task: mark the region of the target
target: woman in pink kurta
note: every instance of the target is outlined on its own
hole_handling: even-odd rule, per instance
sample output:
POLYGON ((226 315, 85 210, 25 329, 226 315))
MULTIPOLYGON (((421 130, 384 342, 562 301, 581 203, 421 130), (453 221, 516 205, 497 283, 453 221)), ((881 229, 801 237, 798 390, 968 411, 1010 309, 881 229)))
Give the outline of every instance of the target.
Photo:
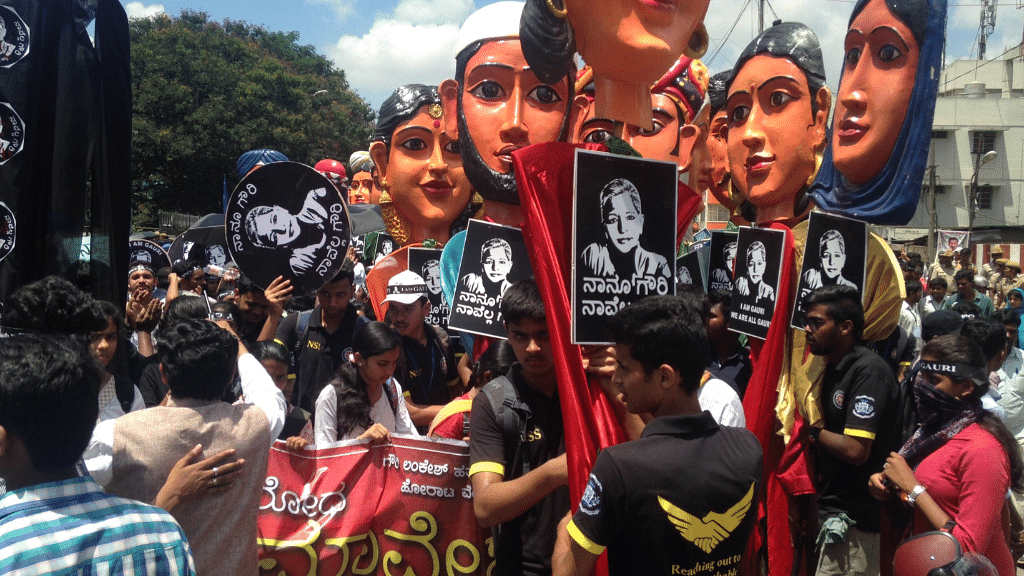
POLYGON ((1001 576, 1014 576, 1014 565, 1002 527, 1002 512, 1009 488, 1019 491, 1024 487, 1024 466, 1016 442, 999 419, 981 407, 980 398, 988 388, 987 370, 980 347, 965 336, 951 335, 937 338, 926 344, 921 353, 920 374, 914 384, 920 427, 899 452, 890 456, 883 471, 871 477, 873 495, 883 500, 897 493, 915 509, 913 531, 919 533, 940 529, 949 530, 965 552, 983 555, 995 565, 1001 576))

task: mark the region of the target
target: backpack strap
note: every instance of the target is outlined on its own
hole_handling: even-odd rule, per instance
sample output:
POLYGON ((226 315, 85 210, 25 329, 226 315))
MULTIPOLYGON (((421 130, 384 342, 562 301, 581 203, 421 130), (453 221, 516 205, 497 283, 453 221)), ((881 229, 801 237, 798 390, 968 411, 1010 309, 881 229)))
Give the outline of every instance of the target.
POLYGON ((131 380, 119 375, 114 375, 114 382, 116 396, 123 411, 126 415, 130 412, 134 401, 135 393, 135 387, 131 380))
POLYGON ((523 448, 528 424, 532 414, 528 406, 520 400, 512 382, 506 376, 499 376, 487 383, 481 390, 485 395, 489 402, 501 429, 504 443, 506 461, 511 469, 512 473, 509 477, 518 477, 529 472, 529 463, 523 448))
POLYGON ((299 356, 308 339, 309 322, 313 310, 307 310, 299 313, 296 325, 295 335, 296 340, 292 350, 292 357, 293 365, 297 371, 299 364, 299 356))
POLYGON ((393 378, 384 383, 383 389, 387 398, 393 414, 394 414, 397 422, 397 403, 399 399, 397 391, 395 387, 393 378))

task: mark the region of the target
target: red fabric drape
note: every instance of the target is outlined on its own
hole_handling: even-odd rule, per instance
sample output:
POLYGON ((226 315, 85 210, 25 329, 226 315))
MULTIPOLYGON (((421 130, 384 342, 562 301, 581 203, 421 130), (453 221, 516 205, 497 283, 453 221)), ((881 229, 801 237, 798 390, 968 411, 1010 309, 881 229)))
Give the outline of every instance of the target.
POLYGON ((575 149, 580 146, 564 143, 547 143, 534 145, 515 151, 513 157, 518 189, 525 219, 523 230, 535 277, 544 300, 558 378, 560 404, 562 409, 569 474, 569 490, 574 507, 579 501, 599 449, 622 442, 627 439, 609 400, 596 386, 591 390, 584 373, 580 347, 571 343, 570 317, 571 313, 568 291, 572 224, 573 170, 575 149))
POLYGON ((745 574, 757 574, 757 558, 755 552, 767 544, 767 568, 770 576, 791 574, 794 556, 789 525, 789 495, 814 493, 805 448, 806 442, 802 419, 798 419, 793 440, 788 447, 777 433, 775 410, 778 399, 778 385, 784 364, 784 359, 790 352, 787 342, 793 298, 792 285, 794 270, 794 237, 791 230, 783 224, 773 223, 770 228, 786 231, 783 261, 777 293, 778 299, 766 340, 751 339, 751 357, 753 372, 746 391, 743 402, 748 429, 758 438, 764 451, 764 482, 759 507, 759 528, 754 535, 751 552, 745 560, 745 574), (762 532, 760 526, 767 525, 767 533, 762 532))

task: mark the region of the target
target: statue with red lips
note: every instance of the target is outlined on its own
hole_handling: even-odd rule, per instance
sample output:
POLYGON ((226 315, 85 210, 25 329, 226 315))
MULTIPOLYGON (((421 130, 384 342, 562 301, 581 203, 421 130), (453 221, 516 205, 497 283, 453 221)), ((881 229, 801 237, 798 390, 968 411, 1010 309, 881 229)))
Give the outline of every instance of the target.
POLYGON ((745 48, 734 67, 728 86, 726 137, 732 182, 746 201, 746 219, 761 225, 778 222, 791 226, 806 218, 809 208, 808 189, 816 174, 826 143, 826 124, 831 103, 831 94, 826 85, 821 49, 817 37, 808 27, 799 23, 785 22, 767 29, 745 48))

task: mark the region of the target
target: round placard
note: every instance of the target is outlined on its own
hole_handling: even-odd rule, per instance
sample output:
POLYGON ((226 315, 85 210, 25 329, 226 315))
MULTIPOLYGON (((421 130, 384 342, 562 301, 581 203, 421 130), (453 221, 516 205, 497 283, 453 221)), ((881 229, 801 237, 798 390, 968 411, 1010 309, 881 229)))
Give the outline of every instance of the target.
POLYGON ((290 280, 295 294, 312 292, 330 281, 341 268, 351 241, 350 222, 345 203, 331 182, 311 167, 296 162, 276 162, 258 168, 245 176, 232 193, 225 214, 225 234, 231 257, 242 272, 260 287, 267 287, 278 275, 290 280))

